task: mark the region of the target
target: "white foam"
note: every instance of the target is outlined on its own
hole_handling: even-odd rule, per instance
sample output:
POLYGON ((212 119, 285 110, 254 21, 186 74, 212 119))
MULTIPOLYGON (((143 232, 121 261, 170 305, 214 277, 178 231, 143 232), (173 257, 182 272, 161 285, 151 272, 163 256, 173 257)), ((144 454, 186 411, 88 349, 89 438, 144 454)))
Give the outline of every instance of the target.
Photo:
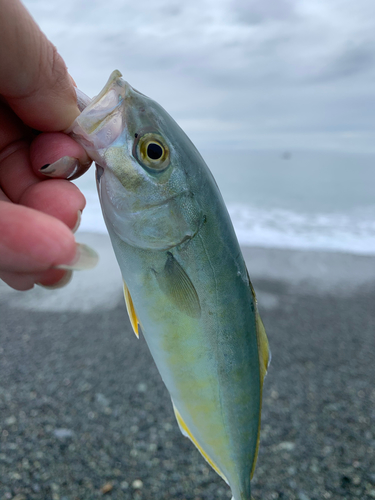
POLYGON ((263 209, 237 204, 227 206, 239 241, 243 245, 275 248, 338 251, 369 255, 375 254, 375 207, 352 211, 345 214, 341 213, 298 213, 283 209, 263 209))

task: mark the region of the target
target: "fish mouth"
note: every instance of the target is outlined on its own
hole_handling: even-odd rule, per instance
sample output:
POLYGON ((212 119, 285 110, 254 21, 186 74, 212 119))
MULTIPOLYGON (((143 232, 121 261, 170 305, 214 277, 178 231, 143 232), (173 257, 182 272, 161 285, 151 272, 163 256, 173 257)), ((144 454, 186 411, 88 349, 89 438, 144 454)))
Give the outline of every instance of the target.
POLYGON ((130 86, 121 78, 121 74, 118 70, 114 70, 110 76, 106 84, 99 94, 89 102, 82 112, 76 119, 70 128, 65 131, 79 142, 93 159, 97 161, 95 151, 108 147, 120 136, 123 130, 123 112, 122 110, 126 94, 130 86))

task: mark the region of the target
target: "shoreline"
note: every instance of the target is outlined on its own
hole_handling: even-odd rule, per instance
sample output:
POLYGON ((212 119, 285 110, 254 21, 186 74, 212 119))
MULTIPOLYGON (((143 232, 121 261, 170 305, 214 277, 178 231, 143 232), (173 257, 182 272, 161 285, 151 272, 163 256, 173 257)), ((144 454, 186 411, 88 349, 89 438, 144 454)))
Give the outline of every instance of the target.
MULTIPOLYGON (((336 293, 342 295, 351 295, 362 287, 371 286, 375 281, 375 256, 368 256, 339 252, 308 250, 301 250, 240 246, 261 307, 270 307, 275 299, 269 290, 279 282, 290 288, 300 289, 301 293, 309 292, 320 293, 336 293)), ((120 271, 108 235, 104 234, 77 232, 77 241, 87 244, 96 250, 99 255, 99 263, 94 270, 75 272, 72 281, 64 288, 51 291, 35 286, 33 290, 26 292, 19 292, 11 289, 0 281, 0 301, 9 305, 29 310, 56 312, 60 311, 87 312, 98 310, 112 310, 123 301, 123 286, 120 271)))

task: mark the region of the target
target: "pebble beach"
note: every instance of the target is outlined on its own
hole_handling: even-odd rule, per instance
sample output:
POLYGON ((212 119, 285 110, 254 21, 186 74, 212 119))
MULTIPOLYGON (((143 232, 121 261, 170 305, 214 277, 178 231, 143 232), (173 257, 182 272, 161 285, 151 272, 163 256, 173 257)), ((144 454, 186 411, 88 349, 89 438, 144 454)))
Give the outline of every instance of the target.
MULTIPOLYGON (((17 292, 0 283, 0 500, 89 500, 97 498, 147 500, 155 499, 208 500, 231 499, 228 487, 211 469, 189 441, 181 435, 174 417, 170 400, 142 337, 138 341, 130 328, 123 297, 121 277, 107 236, 81 233, 77 239, 90 245, 100 253, 100 262, 96 270, 77 273, 66 288, 53 292, 37 287, 29 292, 17 292)), ((272 351, 272 362, 265 382, 260 453, 252 484, 254 500, 304 500, 345 499, 372 500, 375 495, 375 257, 329 252, 267 249, 243 247, 243 252, 258 298, 259 306, 272 351)))

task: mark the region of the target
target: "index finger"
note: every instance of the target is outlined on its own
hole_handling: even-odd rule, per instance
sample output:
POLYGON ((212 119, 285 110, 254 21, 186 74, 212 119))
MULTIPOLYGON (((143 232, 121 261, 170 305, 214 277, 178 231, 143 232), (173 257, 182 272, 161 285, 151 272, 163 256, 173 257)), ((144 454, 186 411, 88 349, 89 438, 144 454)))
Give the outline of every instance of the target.
POLYGON ((79 113, 73 84, 64 62, 54 46, 41 31, 29 13, 19 0, 0 0, 0 92, 23 122, 36 129, 46 131, 57 131, 64 130, 70 126, 79 113))

